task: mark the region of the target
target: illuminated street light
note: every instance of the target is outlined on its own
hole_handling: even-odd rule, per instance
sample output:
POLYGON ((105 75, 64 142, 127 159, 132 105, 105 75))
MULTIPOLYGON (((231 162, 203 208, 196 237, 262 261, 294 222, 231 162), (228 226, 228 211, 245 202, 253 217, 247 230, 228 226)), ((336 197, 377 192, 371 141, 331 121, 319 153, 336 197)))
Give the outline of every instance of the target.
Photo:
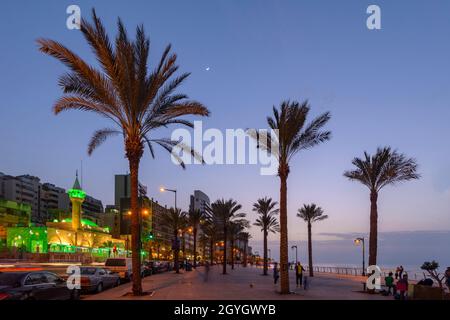
POLYGON ((362 244, 362 276, 365 276, 365 242, 363 237, 359 237, 354 240, 355 245, 359 245, 362 244))
POLYGON ((172 192, 174 193, 175 197, 175 211, 177 208, 177 190, 175 189, 169 189, 164 187, 160 187, 160 191, 163 192, 167 191, 172 192))

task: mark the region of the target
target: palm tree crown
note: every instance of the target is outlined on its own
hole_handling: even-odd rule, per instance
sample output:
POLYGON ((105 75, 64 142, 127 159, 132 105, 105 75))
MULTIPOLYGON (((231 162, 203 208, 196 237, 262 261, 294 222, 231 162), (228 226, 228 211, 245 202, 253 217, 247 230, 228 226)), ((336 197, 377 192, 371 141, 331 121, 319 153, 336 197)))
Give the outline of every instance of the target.
POLYGON ((305 204, 303 207, 298 210, 297 217, 301 218, 302 219, 306 222, 308 223, 312 223, 318 221, 324 220, 328 218, 328 215, 324 215, 323 213, 323 209, 315 204, 307 205, 305 204))
MULTIPOLYGON (((308 124, 305 123, 310 110, 310 106, 307 100, 302 103, 295 101, 282 101, 279 111, 274 105, 273 110, 273 117, 267 117, 267 121, 270 128, 275 132, 275 136, 265 133, 261 133, 262 138, 258 139, 258 147, 268 151, 278 159, 279 163, 278 175, 289 175, 289 162, 294 155, 300 151, 309 149, 331 138, 331 131, 320 131, 331 118, 330 112, 326 112, 316 118, 308 124), (277 143, 277 147, 272 146, 272 140, 277 143), (269 137, 273 139, 264 139, 269 137)), ((254 133, 249 130, 249 134, 255 138, 259 138, 260 133, 254 133)))
POLYGON ((382 148, 378 148, 375 155, 371 156, 365 151, 363 160, 357 157, 353 159, 352 164, 357 168, 354 170, 344 172, 344 176, 352 180, 358 181, 369 188, 371 191, 378 192, 387 185, 419 178, 421 177, 417 172, 418 165, 413 158, 407 158, 404 154, 400 154, 396 151, 392 151, 390 147, 386 147, 382 148))
POLYGON ((258 201, 253 204, 253 211, 258 212, 258 217, 253 225, 260 227, 261 231, 269 233, 270 232, 274 233, 279 232, 279 224, 276 217, 278 215, 279 209, 275 209, 277 202, 272 201, 272 199, 267 197, 256 200, 258 201))
MULTIPOLYGON (((176 63, 177 55, 170 53, 171 45, 167 46, 156 68, 149 72, 148 60, 150 49, 150 42, 145 33, 142 25, 136 28, 136 40, 130 40, 122 21, 118 19, 118 32, 113 47, 101 21, 93 10, 92 14, 93 24, 83 19, 81 23, 81 31, 96 56, 102 69, 98 69, 90 65, 73 52, 58 42, 43 38, 37 41, 41 51, 56 58, 65 64, 71 70, 58 79, 65 95, 54 104, 55 114, 68 110, 80 110, 93 112, 109 119, 115 124, 115 128, 107 128, 96 131, 89 144, 88 150, 89 154, 110 136, 117 134, 123 135, 127 157, 133 156, 142 157, 144 143, 148 145, 151 155, 154 156, 153 145, 154 142, 170 152, 178 142, 166 138, 156 139, 151 134, 155 129, 173 124, 182 124, 192 127, 192 123, 178 117, 186 115, 209 115, 208 109, 199 102, 187 99, 187 95, 174 92, 178 86, 189 77, 189 73, 184 73, 177 77, 173 77, 178 69, 176 63)), ((180 164, 184 164, 179 157, 180 164)))

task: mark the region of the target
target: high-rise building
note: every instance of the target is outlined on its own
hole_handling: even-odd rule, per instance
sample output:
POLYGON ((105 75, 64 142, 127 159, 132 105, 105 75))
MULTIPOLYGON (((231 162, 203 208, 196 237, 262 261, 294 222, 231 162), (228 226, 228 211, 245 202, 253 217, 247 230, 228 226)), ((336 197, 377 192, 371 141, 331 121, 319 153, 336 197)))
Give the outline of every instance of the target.
MULTIPOLYGON (((28 175, 13 176, 0 173, 0 199, 3 199, 15 202, 19 204, 28 204, 31 208, 31 222, 35 224, 44 225, 48 220, 59 219, 68 215, 72 207, 65 189, 50 183, 41 183, 39 178, 34 176, 28 175)), ((100 222, 103 211, 103 205, 101 201, 92 197, 87 195, 82 207, 83 215, 88 219, 96 223, 100 222)))
POLYGON ((42 223, 46 220, 45 213, 42 209, 40 193, 41 189, 40 178, 28 175, 13 176, 2 174, 0 176, 1 192, 0 196, 1 198, 19 203, 27 204, 31 206, 31 222, 36 223, 42 223))
MULTIPOLYGON (((194 190, 194 194, 190 196, 190 210, 199 210, 203 212, 205 212, 206 211, 206 207, 210 205, 210 200, 208 196, 203 192, 199 190, 194 190)), ((207 242, 206 246, 198 246, 196 251, 198 252, 198 256, 204 256, 205 252, 204 251, 206 248, 206 252, 209 252, 209 248, 210 244, 208 243, 207 242)), ((197 243, 199 243, 198 239, 201 239, 203 233, 201 228, 200 227, 197 233, 197 243)))
POLYGON ((114 204, 118 209, 120 206, 120 199, 123 198, 129 198, 131 193, 130 182, 130 175, 128 174, 121 174, 119 175, 115 175, 115 190, 114 197, 115 201, 114 204))
POLYGON ((203 192, 199 190, 195 190, 193 195, 190 196, 190 209, 199 210, 200 210, 205 213, 205 210, 206 206, 210 204, 210 200, 208 196, 203 192))

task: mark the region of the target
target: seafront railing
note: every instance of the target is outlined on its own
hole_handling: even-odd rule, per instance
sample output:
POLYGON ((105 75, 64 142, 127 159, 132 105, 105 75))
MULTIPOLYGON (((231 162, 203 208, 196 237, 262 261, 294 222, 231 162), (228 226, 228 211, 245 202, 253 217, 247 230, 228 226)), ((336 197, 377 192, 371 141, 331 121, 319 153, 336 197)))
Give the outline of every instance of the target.
MULTIPOLYGON (((313 272, 324 273, 337 274, 341 275, 358 276, 362 276, 362 268, 352 267, 347 267, 325 266, 313 266, 313 272)), ((404 273, 407 274, 410 280, 419 280, 423 278, 423 273, 417 271, 405 270, 404 273)), ((382 277, 387 276, 389 272, 395 272, 390 269, 382 269, 382 277)), ((304 265, 305 270, 309 272, 309 267, 304 265)))

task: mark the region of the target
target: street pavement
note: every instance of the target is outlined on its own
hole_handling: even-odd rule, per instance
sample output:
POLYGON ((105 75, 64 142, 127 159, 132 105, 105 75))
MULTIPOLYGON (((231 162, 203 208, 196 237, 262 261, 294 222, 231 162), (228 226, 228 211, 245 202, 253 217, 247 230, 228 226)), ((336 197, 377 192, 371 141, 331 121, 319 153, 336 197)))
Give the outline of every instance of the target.
POLYGON ((130 296, 131 282, 98 294, 85 296, 83 300, 197 300, 238 300, 242 299, 255 300, 316 300, 320 299, 331 300, 381 300, 392 299, 392 297, 385 297, 379 294, 370 294, 361 292, 363 288, 363 278, 354 276, 343 276, 327 274, 316 274, 313 278, 308 277, 309 286, 308 290, 296 287, 294 271, 290 271, 290 278, 292 294, 282 296, 279 292, 279 285, 275 285, 270 270, 268 276, 262 276, 262 268, 236 266, 233 271, 230 266, 226 275, 221 274, 222 268, 219 264, 210 268, 208 278, 205 282, 205 271, 202 266, 193 271, 177 274, 169 272, 150 276, 143 279, 142 283, 144 291, 149 294, 139 297, 130 296))

